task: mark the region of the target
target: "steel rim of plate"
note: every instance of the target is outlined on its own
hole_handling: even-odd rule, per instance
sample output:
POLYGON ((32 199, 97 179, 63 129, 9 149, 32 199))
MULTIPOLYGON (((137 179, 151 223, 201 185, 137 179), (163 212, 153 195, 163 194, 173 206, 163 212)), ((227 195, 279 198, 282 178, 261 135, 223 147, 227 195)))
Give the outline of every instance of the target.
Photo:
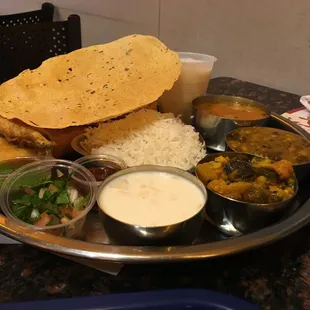
MULTIPOLYGON (((235 238, 207 243, 188 246, 146 247, 109 245, 94 243, 64 238, 38 232, 32 230, 18 225, 6 219, 7 218, 0 214, 0 231, 6 235, 20 241, 39 248, 57 253, 83 258, 106 261, 129 263, 138 263, 179 261, 203 259, 237 253, 267 244, 287 236, 291 234, 307 224, 310 220, 310 199, 289 217, 280 222, 250 234, 240 236, 235 238)), ((310 139, 310 135, 304 130, 290 121, 278 115, 273 113, 272 117, 286 124, 300 134, 310 139)))

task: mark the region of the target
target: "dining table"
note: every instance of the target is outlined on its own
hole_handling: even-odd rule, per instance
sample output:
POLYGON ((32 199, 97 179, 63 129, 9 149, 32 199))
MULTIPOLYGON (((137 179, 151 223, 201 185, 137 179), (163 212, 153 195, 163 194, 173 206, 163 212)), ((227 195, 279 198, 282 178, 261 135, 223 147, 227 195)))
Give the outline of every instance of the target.
MULTIPOLYGON (((125 265, 117 275, 108 274, 25 244, 0 244, 0 303, 13 302, 18 302, 109 294, 185 288, 195 288, 213 290, 241 298, 258 305, 263 309, 284 310, 310 309, 310 226, 308 225, 291 235, 281 240, 260 248, 229 256, 192 262, 152 264, 137 264, 125 265)), ((229 77, 218 77, 210 81, 207 93, 238 96, 248 98, 267 105, 273 112, 280 114, 301 107, 298 95, 229 77)))

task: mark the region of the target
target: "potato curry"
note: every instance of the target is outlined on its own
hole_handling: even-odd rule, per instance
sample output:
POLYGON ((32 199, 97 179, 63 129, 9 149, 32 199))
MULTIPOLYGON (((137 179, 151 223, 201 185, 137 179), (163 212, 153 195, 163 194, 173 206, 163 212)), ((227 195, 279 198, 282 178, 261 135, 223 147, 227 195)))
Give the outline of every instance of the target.
POLYGON ((237 200, 254 203, 269 203, 280 202, 291 198, 295 192, 295 181, 293 169, 291 162, 284 160, 273 162, 268 159, 253 158, 251 159, 246 155, 240 155, 232 158, 220 156, 216 157, 214 161, 204 163, 197 165, 197 175, 209 190, 213 191, 223 196, 237 200))

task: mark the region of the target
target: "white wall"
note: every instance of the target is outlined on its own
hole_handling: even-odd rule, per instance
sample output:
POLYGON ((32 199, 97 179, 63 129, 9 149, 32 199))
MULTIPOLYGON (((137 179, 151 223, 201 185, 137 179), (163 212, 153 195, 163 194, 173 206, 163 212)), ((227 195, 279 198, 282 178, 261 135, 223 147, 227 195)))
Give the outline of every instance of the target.
MULTIPOLYGON (((76 13, 80 15, 82 20, 82 37, 84 46, 107 42, 128 34, 135 33, 151 34, 159 37, 170 47, 177 50, 192 51, 212 54, 218 57, 213 76, 230 76, 300 94, 310 94, 310 19, 307 14, 310 10, 310 0, 153 0, 49 0, 58 7, 57 18, 64 19, 70 14, 76 13)), ((0 0, 0 15, 39 8, 43 1, 35 0, 0 0)))

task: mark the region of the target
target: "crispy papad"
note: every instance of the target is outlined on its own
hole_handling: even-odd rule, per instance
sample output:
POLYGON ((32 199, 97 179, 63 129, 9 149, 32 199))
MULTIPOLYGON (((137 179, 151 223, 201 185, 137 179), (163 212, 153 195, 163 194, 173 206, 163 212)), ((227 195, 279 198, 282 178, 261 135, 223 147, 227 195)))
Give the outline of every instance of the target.
POLYGON ((0 85, 0 115, 8 119, 16 118, 31 126, 56 129, 83 125, 111 119, 145 106, 157 100, 165 90, 170 90, 181 73, 181 63, 177 53, 170 50, 160 41, 156 37, 140 35, 131 35, 107 44, 92 46, 74 51, 68 54, 54 57, 44 61, 40 67, 34 70, 26 70, 16 77, 0 85))

